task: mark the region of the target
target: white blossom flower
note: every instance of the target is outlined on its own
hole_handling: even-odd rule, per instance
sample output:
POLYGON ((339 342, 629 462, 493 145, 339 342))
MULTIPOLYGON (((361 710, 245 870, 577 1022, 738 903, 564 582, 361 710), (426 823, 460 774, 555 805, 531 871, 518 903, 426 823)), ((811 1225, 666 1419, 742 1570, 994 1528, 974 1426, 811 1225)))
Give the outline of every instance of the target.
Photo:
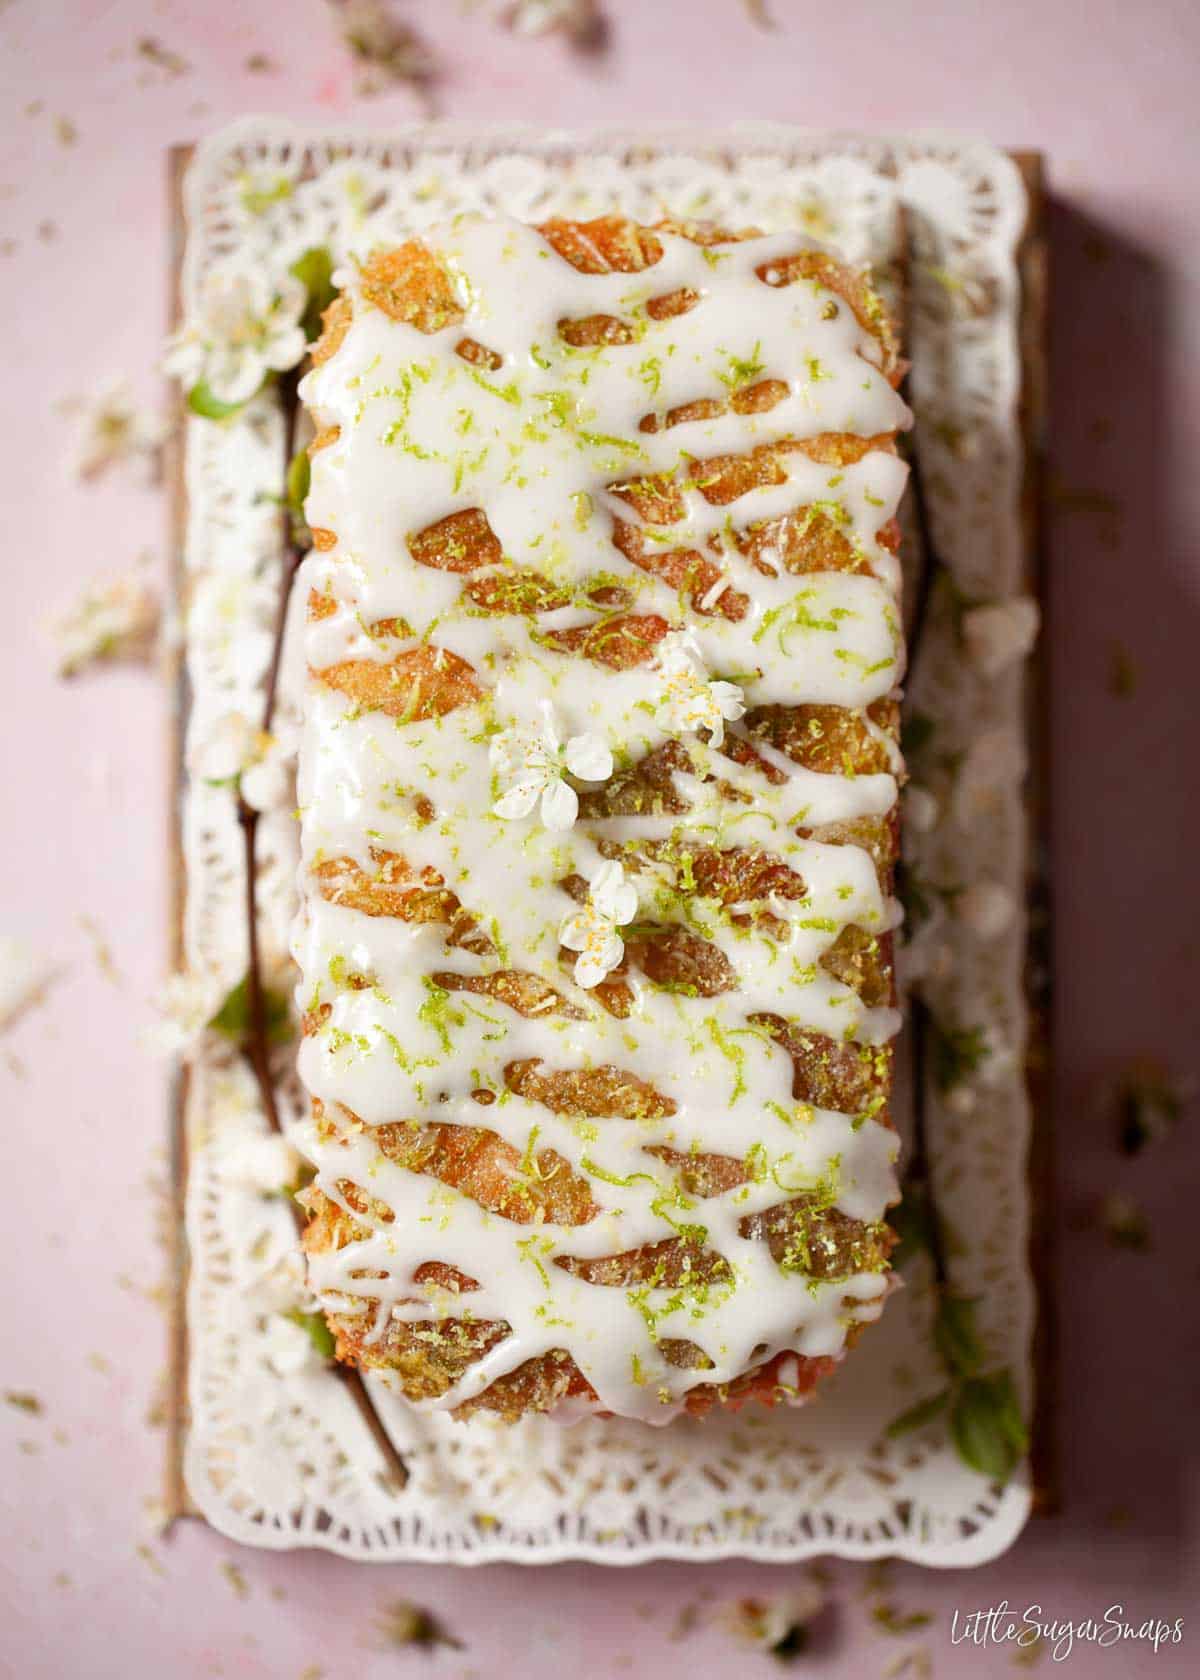
POLYGON ((269 1318, 262 1340, 262 1351, 269 1366, 278 1377, 286 1377, 294 1375, 316 1362, 317 1356, 313 1341, 304 1325, 283 1314, 274 1314, 269 1318))
POLYGON ((996 807, 1001 794, 1021 781, 1027 769, 1027 757, 1024 743, 1015 729, 1004 726, 980 733, 970 742, 957 775, 954 797, 955 811, 961 821, 968 824, 996 807))
POLYGON ((117 464, 127 464, 135 468, 146 482, 153 482, 157 475, 161 447, 169 429, 161 415, 149 408, 138 405, 127 381, 121 380, 110 384, 92 397, 74 400, 63 406, 79 415, 79 427, 74 460, 75 473, 84 480, 95 480, 117 464))
POLYGON ((241 403, 255 395, 269 372, 280 372, 296 366, 305 354, 306 340, 301 321, 307 302, 307 289, 299 279, 286 272, 269 279, 258 269, 248 271, 226 267, 211 270, 205 280, 197 314, 169 339, 162 367, 189 389, 203 380, 218 402, 241 403))
POLYGON ((711 731, 711 744, 718 749, 723 743, 725 722, 740 719, 745 711, 743 691, 736 684, 708 679, 693 637, 688 632, 671 632, 658 644, 657 663, 665 678, 665 690, 662 703, 667 707, 672 726, 682 731, 694 733, 703 728, 711 731))
POLYGON ((224 782, 240 775, 254 760, 259 734, 255 725, 241 711, 229 711, 221 715, 195 746, 189 757, 193 773, 210 782, 224 782))
POLYGON ((936 825, 939 815, 939 805, 936 796, 928 789, 917 784, 910 784, 905 790, 903 797, 903 824, 915 833, 930 833, 936 825))
POLYGON ((222 1152, 223 1173, 230 1181, 246 1188, 265 1192, 278 1191, 296 1182, 300 1158, 287 1140, 277 1133, 240 1131, 222 1152))
POLYGON ((962 633, 968 659, 984 676, 993 678, 1030 653, 1038 634, 1040 614, 1037 602, 1030 597, 1020 596, 1009 600, 970 609, 962 617, 962 633))
POLYGON ((260 1312, 285 1314, 311 1311, 316 1306, 307 1284, 305 1262, 302 1253, 297 1251, 294 1229, 290 1219, 269 1221, 255 1234, 253 1246, 246 1258, 253 1274, 247 1284, 246 1293, 260 1312))
POLYGON ((954 972, 955 962, 953 949, 945 938, 944 913, 939 905, 932 913, 930 921, 912 934, 911 938, 897 946, 895 956, 897 983, 902 994, 906 994, 915 985, 923 981, 945 982, 954 972))
POLYGON ((40 1001, 57 972, 54 966, 42 958, 24 941, 3 935, 0 939, 0 1031, 5 1029, 28 1008, 40 1001))
POLYGON ((1001 883, 987 880, 973 883, 956 896, 954 907, 956 917, 975 934, 984 939, 996 938, 1011 926, 1017 910, 1016 899, 1010 890, 1001 883))
POLYGON ((160 605, 156 591, 143 579, 136 569, 87 586, 75 604, 50 627, 57 650, 59 676, 72 677, 93 663, 122 661, 139 662, 147 660, 154 649, 160 618, 160 605))
POLYGON ((232 710, 221 715, 193 748, 188 760, 194 775, 215 785, 241 778, 241 790, 250 804, 260 811, 284 800, 288 786, 288 764, 296 748, 292 732, 282 728, 275 734, 264 733, 243 712, 232 710))
POLYGON ((146 1029, 143 1038, 149 1050, 165 1055, 185 1054, 196 1046, 220 1004, 220 997, 210 976, 178 972, 170 976, 163 985, 156 1003, 161 1019, 146 1029))
POLYGON ((582 780, 601 783, 612 775, 613 761, 610 749, 599 734, 583 733, 562 742, 549 704, 544 702, 542 725, 504 730, 492 739, 488 753, 493 767, 510 785, 492 805, 493 813, 508 820, 527 817, 540 802, 541 820, 547 829, 561 831, 572 827, 578 812, 578 796, 564 777, 568 772, 582 780))
POLYGON ((574 972, 576 983, 585 988, 592 988, 619 964, 624 954, 624 943, 616 929, 632 921, 637 911, 638 899, 636 887, 625 880, 623 867, 619 862, 605 861, 591 879, 588 896, 584 905, 564 918, 559 930, 559 942, 568 949, 579 953, 574 972))
POLYGON ((822 1613, 826 1603, 826 1593, 816 1581, 805 1581, 795 1590, 770 1600, 746 1598, 737 1601, 724 1618, 733 1636, 742 1643, 772 1653, 787 1640, 801 1634, 822 1613))
POLYGON ((240 790, 247 804, 257 811, 279 810, 291 796, 298 740, 294 731, 280 723, 270 734, 257 733, 253 756, 242 772, 240 790))

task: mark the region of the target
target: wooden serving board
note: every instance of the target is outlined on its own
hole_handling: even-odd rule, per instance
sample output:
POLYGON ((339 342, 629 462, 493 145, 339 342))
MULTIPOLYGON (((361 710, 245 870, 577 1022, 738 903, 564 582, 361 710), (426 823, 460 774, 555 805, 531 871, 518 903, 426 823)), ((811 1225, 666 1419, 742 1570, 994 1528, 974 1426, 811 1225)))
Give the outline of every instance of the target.
MULTIPOLYGON (((1045 160, 1040 152, 1012 152, 1025 183, 1030 211, 1017 255, 1021 286, 1020 345, 1022 374, 1020 418, 1024 449, 1022 501, 1026 590, 1040 602, 1044 630, 1028 672, 1027 740, 1031 770, 1028 788, 1031 839, 1028 887, 1031 914, 1026 976, 1029 1016, 1027 1075, 1032 1111, 1029 1157, 1030 1255, 1038 1302, 1034 1349, 1036 1389, 1032 1434, 1031 1469, 1035 1512, 1046 1513, 1057 1507, 1056 1380, 1056 1308, 1054 1290, 1055 1206, 1051 1088, 1051 907, 1049 869, 1049 735, 1048 602, 1043 491, 1048 380, 1047 346, 1049 255, 1046 222, 1045 160)), ((168 1523, 200 1515, 189 1496, 183 1472, 188 1419, 187 1243, 184 1214, 188 1169, 186 1117, 189 1071, 181 1062, 171 1076, 168 1103, 171 1234, 169 1261, 168 1366, 164 1503, 168 1523)), ((178 647, 170 654, 168 733, 169 956, 172 971, 184 968, 184 914, 187 886, 182 840, 183 746, 190 690, 183 651, 178 647)), ((184 405, 176 387, 172 430, 167 454, 169 590, 176 607, 184 599, 186 514, 184 405)), ((181 280, 185 242, 184 180, 194 147, 180 144, 167 154, 168 232, 168 328, 175 328, 182 316, 181 280)))

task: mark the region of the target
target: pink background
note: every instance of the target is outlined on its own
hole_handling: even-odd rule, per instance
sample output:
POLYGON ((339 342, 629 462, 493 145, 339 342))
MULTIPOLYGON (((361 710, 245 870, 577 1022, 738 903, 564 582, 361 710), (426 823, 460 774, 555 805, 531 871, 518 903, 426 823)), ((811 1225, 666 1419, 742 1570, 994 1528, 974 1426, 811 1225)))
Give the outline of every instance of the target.
MULTIPOLYGON (((318 1556, 246 1554, 194 1523, 163 1544, 151 1526, 164 1442, 146 1420, 164 1355, 155 1224, 164 1169, 164 1075, 137 1042, 164 964, 165 694, 145 672, 114 672, 60 685, 39 628, 92 574, 165 549, 160 499, 115 475, 90 488, 72 481, 63 401, 123 373, 151 400, 164 305, 164 149, 245 111, 388 124, 418 114, 410 93, 362 100, 320 0, 10 0, 0 7, 0 285, 5 333, 0 425, 7 476, 0 712, 3 747, 0 932, 20 934, 63 965, 57 987, 0 1045, 9 1195, 0 1231, 6 1282, 1 1386, 37 1392, 43 1417, 0 1406, 3 1671, 18 1676, 299 1676, 312 1664, 329 1680, 408 1673, 561 1675, 774 1673, 770 1659, 734 1647, 718 1614, 736 1595, 785 1593, 797 1568, 660 1566, 639 1571, 369 1568, 318 1556), (371 1625, 382 1603, 403 1594, 437 1609, 467 1645, 462 1652, 379 1651, 371 1625), (148 35, 189 61, 186 75, 151 73, 134 47, 148 35), (98 966, 85 915, 112 945, 115 978, 98 966), (669 1637, 684 1606, 700 1606, 700 1626, 681 1643, 669 1637), (278 66, 267 75, 244 68, 257 50, 278 66), (242 1596, 220 1566, 233 1558, 245 1575, 242 1596), (78 126, 74 145, 55 133, 62 115, 78 126)), ((614 33, 604 56, 583 61, 557 40, 518 43, 454 0, 413 0, 405 9, 444 61, 443 114, 570 124, 618 119, 774 117, 813 125, 961 127, 1048 152, 1055 193, 1052 542, 1057 876, 1059 1244, 1063 1515, 1034 1522, 1010 1556, 970 1575, 892 1569, 887 1593, 902 1612, 931 1611, 933 1622, 905 1639, 873 1630, 862 1569, 835 1567, 832 1606, 800 1671, 858 1679, 927 1651, 938 1677, 1011 1673, 1012 1651, 951 1647, 950 1614, 1007 1600, 1067 1620, 1123 1602, 1131 1619, 1189 1617, 1182 1648, 1074 1652, 1075 1674, 1164 1675, 1197 1671, 1195 1198, 1200 1179, 1194 1122, 1132 1164, 1118 1155, 1099 1094, 1105 1074, 1141 1052, 1158 1054, 1181 1076, 1197 1070, 1198 934, 1189 833, 1199 814, 1195 733, 1200 605, 1200 162, 1195 119, 1200 13, 1191 0, 940 0, 771 0, 778 32, 754 28, 740 0, 607 0, 614 33), (1154 1235, 1150 1254, 1113 1250, 1087 1217, 1097 1197, 1116 1189, 1144 1204, 1154 1235), (1116 699, 1107 682, 1114 643, 1128 651, 1140 675, 1133 699, 1116 699)))

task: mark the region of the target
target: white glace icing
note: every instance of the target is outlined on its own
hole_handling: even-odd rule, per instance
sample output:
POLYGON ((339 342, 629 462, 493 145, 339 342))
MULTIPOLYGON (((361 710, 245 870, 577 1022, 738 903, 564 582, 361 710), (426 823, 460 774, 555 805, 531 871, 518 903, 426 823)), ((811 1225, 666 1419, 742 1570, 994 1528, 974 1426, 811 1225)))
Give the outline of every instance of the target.
POLYGON ((880 343, 817 279, 773 285, 757 275, 813 243, 792 233, 705 247, 663 232, 661 259, 640 273, 579 274, 534 228, 470 216, 424 236, 455 284, 464 319, 425 333, 369 304, 354 273, 346 277, 354 318, 335 352, 307 376, 302 392, 327 443, 314 454, 307 518, 337 543, 306 561, 306 583, 336 604, 306 630, 310 682, 300 775, 303 904, 294 939, 304 1006, 328 1011, 300 1049, 300 1073, 337 1135, 303 1135, 323 1194, 349 1212, 340 1184, 354 1183, 395 1213, 363 1240, 310 1258, 311 1286, 329 1311, 370 1314, 369 1343, 394 1319, 423 1323, 463 1309, 511 1327, 434 1405, 452 1409, 537 1354, 565 1348, 596 1394, 595 1408, 660 1423, 678 1412, 696 1383, 721 1384, 777 1354, 839 1357, 852 1323, 878 1316, 887 1280, 878 1270, 825 1280, 775 1265, 766 1243, 739 1234, 745 1217, 811 1191, 852 1220, 876 1222, 895 1198, 896 1134, 875 1119, 796 1104, 791 1057, 747 1018, 765 1012, 840 1041, 880 1045, 899 1027, 894 1009, 868 1006, 819 962, 847 925, 883 935, 898 919, 867 850, 796 833, 891 812, 898 792, 894 773, 817 774, 755 737, 756 763, 729 757, 751 708, 821 702, 857 712, 898 773, 896 750, 864 709, 895 692, 902 673, 896 556, 877 537, 894 515, 906 474, 888 441, 911 417, 882 370, 880 343), (802 878, 803 897, 772 898, 770 935, 711 899, 667 890, 674 871, 642 853, 622 878, 638 901, 627 921, 680 922, 719 949, 737 986, 713 997, 654 985, 631 969, 632 1013, 607 1014, 561 937, 587 910, 561 883, 597 881, 616 848, 653 840, 762 851, 802 878), (586 1180, 599 1212, 583 1225, 519 1224, 384 1157, 370 1128, 405 1120, 488 1127, 523 1159, 550 1147, 586 1180), (624 560, 612 543, 614 518, 664 540, 612 487, 712 457, 833 432, 877 441, 840 469, 795 451, 781 456, 787 482, 757 486, 720 509, 689 483, 668 545, 717 555, 722 577, 700 603, 624 560), (508 564, 537 569, 577 603, 523 616, 485 614, 463 594, 463 576, 414 561, 409 539, 455 512, 483 508, 508 564), (374 878, 381 852, 438 875, 489 935, 486 954, 446 942, 446 925, 371 915, 321 896, 312 871, 345 858, 374 878), (425 643, 470 664, 483 697, 416 722, 355 705, 319 674, 342 660, 386 662, 425 643), (506 1090, 503 1069, 520 1060, 558 1069, 620 1067, 653 1086, 671 1112, 658 1118, 578 1118, 506 1090), (727 1260, 727 1280, 702 1291, 600 1287, 555 1265, 558 1257, 597 1258, 668 1240, 686 1226, 727 1260), (764 575, 731 540, 748 526, 812 504, 831 507, 864 564, 860 570, 764 575), (583 595, 603 575, 673 633, 663 655, 618 671, 548 639, 603 616, 583 595), (680 742, 690 766, 671 775, 687 815, 590 816, 554 791, 569 773, 578 796, 670 740, 680 742), (570 1007, 524 1016, 488 995, 431 1011, 430 974, 483 975, 502 967, 533 975, 570 1007), (754 1160, 745 1183, 720 1195, 687 1198, 652 1146, 754 1160), (762 374, 788 387, 776 406, 642 429, 644 418, 732 391, 762 374), (572 349, 558 323, 598 313, 636 323, 632 341, 572 349), (529 743, 528 798, 497 809, 512 781, 499 774, 495 739, 529 743), (479 1289, 451 1303, 412 1275, 433 1260, 478 1280, 479 1289), (659 1351, 664 1338, 687 1338, 712 1362, 704 1369, 677 1369, 659 1351), (686 313, 655 319, 645 304, 685 287, 700 298, 686 313), (730 587, 750 599, 741 618, 713 610, 730 587), (500 366, 472 365, 457 352, 468 337, 500 366), (572 763, 563 744, 583 739, 589 749, 572 763), (370 632, 401 618, 396 636, 370 632))

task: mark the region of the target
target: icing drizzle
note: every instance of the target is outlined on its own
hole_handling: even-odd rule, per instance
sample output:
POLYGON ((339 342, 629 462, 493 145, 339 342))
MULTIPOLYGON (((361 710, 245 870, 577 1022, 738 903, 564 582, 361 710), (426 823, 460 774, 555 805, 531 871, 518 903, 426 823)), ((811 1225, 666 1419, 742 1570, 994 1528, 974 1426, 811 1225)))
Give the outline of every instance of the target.
POLYGON ((453 280, 459 308, 452 324, 424 332, 367 301, 360 273, 345 277, 353 317, 339 345, 302 388, 325 445, 314 454, 307 520, 336 539, 306 562, 307 582, 323 604, 306 631, 311 680, 301 764, 303 908, 294 934, 303 1001, 315 1026, 300 1050, 300 1074, 324 1113, 301 1137, 323 1193, 368 1232, 361 1240, 310 1256, 311 1283, 328 1311, 369 1319, 364 1342, 382 1339, 390 1322, 503 1321, 510 1328, 431 1404, 452 1409, 538 1354, 566 1349, 606 1410, 662 1423, 698 1383, 721 1383, 780 1353, 838 1357, 851 1323, 878 1315, 887 1280, 876 1268, 825 1279, 802 1264, 780 1267, 745 1222, 793 1195, 870 1225, 895 1198, 895 1135, 870 1113, 847 1115, 794 1102, 790 1056, 750 1018, 766 1013, 866 1050, 897 1030, 896 1011, 862 997, 821 965, 845 928, 882 936, 898 919, 867 849, 817 838, 824 827, 886 816, 896 802, 897 753, 866 709, 894 692, 901 675, 897 559, 877 536, 894 514, 905 480, 889 436, 911 419, 883 371, 880 343, 818 278, 777 285, 774 266, 815 245, 793 233, 707 247, 663 231, 659 261, 639 273, 580 274, 538 231, 507 220, 462 219, 423 238, 453 280), (560 945, 560 929, 588 884, 619 855, 638 900, 631 922, 676 927, 719 953, 736 983, 714 994, 625 975, 628 1010, 610 1014, 560 945), (724 736, 685 724, 667 666, 645 648, 635 660, 596 652, 607 623, 616 635, 686 633, 695 670, 753 706, 833 706, 852 710, 886 768, 856 775, 806 769, 759 738, 739 763, 740 707, 722 692, 724 736), (618 771, 674 742, 670 807, 607 815, 596 784, 572 777, 582 809, 569 829, 497 814, 496 735, 543 730, 550 707, 559 736, 606 744, 618 771), (591 1211, 584 1223, 518 1222, 384 1155, 372 1128, 405 1121, 490 1129, 515 1152, 514 1184, 535 1179, 547 1151, 587 1185, 591 1211), (542 610, 484 611, 452 565, 420 563, 422 532, 483 509, 496 557, 470 569, 471 584, 536 572, 542 610), (401 858, 408 883, 435 882, 472 916, 480 938, 450 942, 445 923, 369 913, 327 888, 331 869, 377 880, 383 859, 401 858), (853 570, 788 573, 770 549, 750 554, 738 534, 802 507, 823 509, 862 562, 853 570), (758 852, 788 870, 803 890, 732 906, 679 883, 679 860, 699 848, 758 852), (725 1261, 702 1282, 606 1287, 580 1275, 586 1264, 682 1236, 725 1261), (505 1072, 512 1068, 612 1070, 656 1100, 615 1113, 558 1112, 505 1072), (874 441, 840 466, 797 448, 776 456, 778 471, 721 506, 707 498, 703 462, 833 433, 874 441), (695 550, 718 568, 701 597, 617 556, 615 524, 646 550, 695 550), (732 1157, 746 1166, 736 1187, 700 1198, 652 1150, 732 1157), (503 968, 533 978, 549 1005, 527 1013, 471 985, 503 968), (420 671, 462 672, 462 703, 443 710, 423 703, 420 671), (614 342, 573 346, 560 326, 598 313, 624 325, 614 342), (434 1261, 477 1284, 460 1296, 414 1277, 434 1261), (767 409, 731 400, 766 378, 787 388, 767 409), (658 318, 648 304, 678 290, 697 299, 684 313, 658 318), (705 1359, 681 1369, 662 1350, 686 1339, 705 1359), (621 613, 604 612, 604 590, 621 591, 621 613), (703 417, 671 421, 689 403, 703 417))

